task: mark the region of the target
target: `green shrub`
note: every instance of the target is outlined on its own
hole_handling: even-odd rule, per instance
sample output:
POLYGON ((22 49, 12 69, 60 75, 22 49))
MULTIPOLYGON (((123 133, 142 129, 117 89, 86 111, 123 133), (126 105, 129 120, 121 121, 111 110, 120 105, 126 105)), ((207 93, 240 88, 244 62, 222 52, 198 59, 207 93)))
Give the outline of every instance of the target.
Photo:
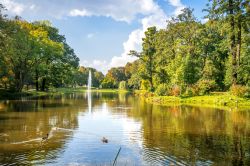
POLYGON ((250 95, 250 90, 247 86, 237 85, 232 85, 230 89, 231 94, 236 95, 234 96, 245 97, 249 97, 250 95))
POLYGON ((197 93, 195 91, 193 86, 188 86, 190 87, 187 87, 185 91, 184 96, 189 97, 191 97, 197 95, 197 93))
POLYGON ((208 94, 215 89, 216 85, 216 82, 213 80, 199 80, 194 87, 194 91, 198 91, 199 96, 200 95, 203 95, 208 94))
POLYGON ((114 81, 110 79, 106 78, 105 77, 101 84, 101 88, 107 88, 108 89, 117 88, 117 83, 114 81))
POLYGON ((140 90, 149 90, 150 88, 150 83, 148 81, 144 80, 141 81, 140 90))
POLYGON ((167 84, 160 84, 156 89, 155 93, 159 96, 165 96, 169 95, 169 86, 168 88, 167 84))
POLYGON ((126 81, 121 81, 119 84, 119 89, 122 90, 126 90, 127 89, 127 85, 126 81))

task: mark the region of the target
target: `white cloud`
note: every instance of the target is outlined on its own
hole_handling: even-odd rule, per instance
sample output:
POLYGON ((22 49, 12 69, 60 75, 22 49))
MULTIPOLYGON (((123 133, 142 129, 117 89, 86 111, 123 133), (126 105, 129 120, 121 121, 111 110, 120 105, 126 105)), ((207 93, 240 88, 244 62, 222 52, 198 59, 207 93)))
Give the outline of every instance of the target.
POLYGON ((93 38, 95 35, 94 33, 89 33, 89 35, 88 33, 86 37, 89 39, 93 38))
POLYGON ((14 14, 19 15, 24 11, 25 7, 23 4, 15 2, 16 1, 8 0, 0 0, 0 4, 1 3, 5 6, 8 11, 14 14))
POLYGON ((181 14, 181 10, 185 8, 186 6, 183 4, 182 4, 181 0, 168 0, 168 1, 170 4, 171 5, 175 7, 174 15, 176 16, 180 14, 181 14))
POLYGON ((122 56, 114 56, 111 60, 110 65, 109 63, 109 68, 112 67, 117 67, 126 65, 126 63, 135 61, 138 58, 127 55, 131 49, 132 50, 141 51, 142 39, 144 37, 144 33, 147 29, 148 28, 152 26, 156 26, 158 28, 164 28, 166 24, 166 21, 168 18, 164 12, 159 6, 155 4, 154 9, 154 13, 141 19, 141 23, 142 27, 131 32, 129 36, 128 40, 123 43, 124 51, 121 55, 122 56))
MULTIPOLYGON (((131 32, 128 37, 128 40, 123 43, 123 52, 120 56, 118 55, 113 57, 110 61, 106 61, 94 60, 92 62, 84 61, 83 60, 82 65, 97 68, 105 73, 109 68, 113 67, 124 66, 128 62, 132 62, 137 58, 126 55, 131 50, 141 51, 142 38, 144 37, 144 33, 148 27, 152 26, 156 26, 158 28, 164 28, 166 25, 166 20, 170 18, 166 14, 161 7, 153 0, 104 0, 106 1, 98 0, 95 1, 91 0, 83 0, 85 1, 73 0, 70 1, 66 0, 60 0, 60 5, 58 5, 58 0, 53 1, 49 0, 38 1, 34 0, 0 0, 0 2, 4 4, 9 11, 15 14, 21 14, 23 13, 29 15, 34 14, 33 10, 35 10, 37 15, 42 13, 42 17, 46 18, 52 16, 56 18, 73 17, 100 16, 109 17, 117 21, 123 21, 129 23, 136 19, 140 16, 140 21, 141 27, 131 32)), ((173 14, 178 15, 185 6, 180 0, 165 0, 172 6, 175 8, 173 14)), ((85 37, 89 39, 94 37, 95 33, 90 33, 85 37)))
POLYGON ((32 4, 29 8, 31 10, 35 10, 36 9, 36 5, 32 4))
POLYGON ((9 13, 15 15, 20 15, 27 11, 32 11, 36 10, 37 6, 34 4, 28 3, 30 4, 21 3, 14 0, 0 0, 0 3, 4 5, 9 13))
POLYGON ((91 67, 96 69, 104 73, 105 74, 106 74, 109 68, 108 69, 108 65, 107 61, 103 60, 104 61, 100 60, 93 60, 92 62, 85 60, 84 59, 81 63, 81 66, 87 67, 91 67))
POLYGON ((88 11, 84 9, 80 10, 76 9, 72 9, 69 13, 69 16, 91 16, 91 15, 88 11))
MULTIPOLYGON (((109 65, 109 67, 114 67, 123 66, 128 62, 132 62, 137 59, 137 58, 127 55, 131 49, 132 50, 141 51, 142 39, 144 37, 144 33, 147 29, 148 27, 155 26, 159 29, 160 28, 165 28, 166 24, 166 20, 169 19, 169 18, 161 8, 156 4, 150 5, 152 7, 147 7, 148 5, 146 2, 143 9, 147 9, 151 8, 152 10, 150 15, 148 15, 141 19, 141 23, 142 27, 131 32, 127 41, 123 43, 124 51, 121 55, 122 56, 114 56, 111 61, 109 65)), ((174 15, 177 15, 181 13, 181 10, 185 8, 185 7, 180 0, 168 0, 169 4, 175 7, 174 15)))
POLYGON ((101 16, 110 17, 117 21, 124 21, 129 23, 130 22, 135 19, 138 14, 146 15, 154 13, 158 8, 158 7, 153 0, 125 0, 127 1, 121 0, 107 0, 109 1, 101 2, 102 1, 96 2, 92 1, 86 2, 83 1, 80 6, 78 6, 71 10, 68 15, 71 16, 90 16, 88 15, 101 16), (80 9, 80 8, 84 6, 84 9, 80 9))
MULTIPOLYGON (((138 58, 127 55, 131 49, 132 50, 141 51, 142 39, 144 37, 144 33, 147 29, 148 27, 155 26, 159 29, 160 28, 165 28, 166 24, 166 20, 169 19, 169 18, 161 8, 156 4, 145 3, 142 7, 145 11, 150 10, 151 8, 151 13, 147 15, 140 20, 141 26, 142 27, 131 32, 128 38, 128 40, 123 43, 124 52, 119 56, 114 56, 108 64, 105 60, 105 63, 102 62, 101 65, 92 65, 92 67, 97 66, 97 68, 102 68, 101 70, 105 73, 107 73, 107 70, 113 67, 117 67, 124 66, 129 62, 133 62, 138 58)), ((170 4, 176 8, 174 12, 175 15, 179 14, 181 11, 185 6, 178 0, 169 0, 170 4)))
POLYGON ((125 66, 128 62, 132 62, 136 60, 138 58, 130 56, 124 53, 120 56, 115 56, 112 58, 110 64, 106 67, 110 68, 115 67, 120 67, 125 66))
POLYGON ((26 15, 31 15, 35 13, 31 13, 34 8, 38 11, 34 14, 38 14, 40 16, 41 12, 44 18, 53 17, 58 19, 63 18, 66 16, 71 17, 82 16, 80 17, 91 16, 100 16, 109 17, 117 21, 124 21, 129 23, 135 19, 139 15, 146 15, 154 13, 158 8, 154 0, 104 0, 106 1, 98 0, 86 0, 82 1, 78 0, 45 0, 40 1, 34 0, 0 0, 9 10, 13 14, 21 14, 25 12, 26 15))
POLYGON ((206 23, 210 20, 207 18, 205 18, 201 20, 201 23, 205 24, 206 23))

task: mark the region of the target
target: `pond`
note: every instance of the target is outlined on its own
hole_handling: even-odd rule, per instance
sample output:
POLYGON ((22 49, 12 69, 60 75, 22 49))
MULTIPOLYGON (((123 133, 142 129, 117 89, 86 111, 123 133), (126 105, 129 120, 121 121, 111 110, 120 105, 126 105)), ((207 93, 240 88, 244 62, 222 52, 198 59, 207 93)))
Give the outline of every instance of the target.
POLYGON ((36 98, 23 98, 19 100, 9 100, 0 102, 0 165, 106 165, 112 165, 117 154, 118 154, 116 165, 234 165, 250 165, 250 109, 241 111, 185 106, 159 106, 148 104, 142 99, 126 93, 100 93, 96 92, 91 94, 83 93, 77 93, 36 98), (103 137, 108 138, 108 143, 101 142, 103 137), (48 133, 49 135, 47 140, 41 141, 48 133), (121 146, 121 152, 117 153, 121 146))

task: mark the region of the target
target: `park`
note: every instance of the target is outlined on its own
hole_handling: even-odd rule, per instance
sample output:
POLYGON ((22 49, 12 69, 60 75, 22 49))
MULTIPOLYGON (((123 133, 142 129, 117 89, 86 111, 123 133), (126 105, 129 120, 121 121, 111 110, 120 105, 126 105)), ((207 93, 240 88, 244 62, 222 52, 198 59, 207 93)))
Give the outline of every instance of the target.
POLYGON ((30 0, 25 0, 22 5, 18 0, 0 1, 0 165, 111 165, 179 165, 250 165, 250 0, 213 0, 200 2, 203 6, 196 7, 193 1, 187 2, 178 0, 129 2, 125 1, 100 3, 100 9, 90 2, 63 2, 62 4, 46 1, 32 5, 30 0), (119 43, 121 37, 138 24, 139 19, 142 23, 142 28, 131 32, 127 42, 119 43), (110 63, 106 60, 100 61, 108 54, 116 53, 118 43, 123 46, 127 52, 109 57, 110 63), (87 9, 73 9, 66 15, 63 11, 68 7, 77 7, 81 5, 87 9), (52 14, 40 16, 36 11, 45 10, 52 14), (172 7, 176 8, 171 16, 167 11, 172 7), (202 19, 198 15, 196 10, 203 11, 202 19), (87 33, 86 30, 95 30, 100 32, 87 33), (137 44, 139 49, 132 44, 127 44, 132 41, 137 44), (78 28, 70 30, 71 24, 78 28), (44 4, 52 6, 42 8, 44 4), (81 37, 80 30, 86 37, 81 37), (58 16, 54 13, 58 8, 58 16), (137 9, 134 15, 132 9, 137 9), (133 37, 137 37, 136 42, 133 37))

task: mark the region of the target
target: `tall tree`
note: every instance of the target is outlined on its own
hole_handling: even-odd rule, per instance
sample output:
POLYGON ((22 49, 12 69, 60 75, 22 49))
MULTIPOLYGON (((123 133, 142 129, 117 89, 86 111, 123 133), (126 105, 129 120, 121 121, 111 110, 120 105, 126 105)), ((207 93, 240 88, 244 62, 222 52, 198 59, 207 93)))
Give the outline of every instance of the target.
POLYGON ((211 0, 212 2, 210 6, 207 10, 209 13, 208 18, 213 19, 224 21, 229 25, 229 46, 231 58, 232 70, 232 83, 235 84, 237 83, 238 70, 241 60, 241 56, 242 36, 242 32, 243 28, 241 27, 246 27, 247 19, 249 4, 249 0, 211 0))
POLYGON ((142 46, 142 52, 140 53, 134 52, 136 51, 132 51, 128 54, 139 57, 139 59, 143 62, 141 67, 143 68, 141 73, 141 77, 145 80, 149 81, 150 86, 150 90, 152 91, 154 90, 153 77, 155 73, 155 69, 156 65, 155 58, 156 52, 155 41, 157 32, 156 27, 149 27, 145 33, 145 37, 141 40, 143 41, 142 46))

